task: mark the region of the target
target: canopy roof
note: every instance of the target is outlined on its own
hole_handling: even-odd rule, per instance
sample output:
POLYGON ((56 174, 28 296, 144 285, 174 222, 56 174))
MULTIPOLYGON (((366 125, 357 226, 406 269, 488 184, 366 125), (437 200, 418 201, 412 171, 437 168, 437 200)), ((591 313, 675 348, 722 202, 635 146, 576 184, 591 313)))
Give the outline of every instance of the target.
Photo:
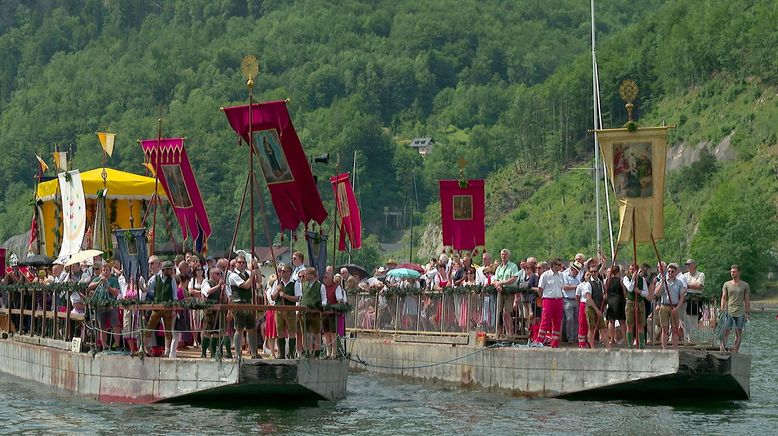
MULTIPOLYGON (((109 168, 98 168, 80 173, 85 199, 97 199, 97 192, 104 188, 102 176, 103 169, 107 174, 106 185, 108 189, 106 198, 113 199, 150 199, 157 185, 157 192, 161 199, 167 198, 162 184, 157 184, 154 178, 139 175, 109 168)), ((59 180, 55 179, 38 184, 36 195, 36 200, 48 201, 53 200, 58 192, 59 180)))

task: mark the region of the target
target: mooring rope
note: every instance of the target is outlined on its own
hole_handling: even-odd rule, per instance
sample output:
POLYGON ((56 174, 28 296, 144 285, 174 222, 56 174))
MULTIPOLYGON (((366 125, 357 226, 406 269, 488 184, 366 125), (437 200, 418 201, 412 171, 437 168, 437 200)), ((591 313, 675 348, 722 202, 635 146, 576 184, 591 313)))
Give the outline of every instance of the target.
POLYGON ((386 369, 404 370, 413 369, 420 369, 433 367, 452 363, 472 356, 482 352, 488 349, 506 347, 507 344, 500 342, 476 350, 470 353, 457 357, 440 362, 436 362, 427 364, 410 366, 388 366, 369 363, 356 354, 354 359, 341 348, 339 344, 339 350, 342 356, 346 357, 347 360, 366 366, 377 368, 386 369))

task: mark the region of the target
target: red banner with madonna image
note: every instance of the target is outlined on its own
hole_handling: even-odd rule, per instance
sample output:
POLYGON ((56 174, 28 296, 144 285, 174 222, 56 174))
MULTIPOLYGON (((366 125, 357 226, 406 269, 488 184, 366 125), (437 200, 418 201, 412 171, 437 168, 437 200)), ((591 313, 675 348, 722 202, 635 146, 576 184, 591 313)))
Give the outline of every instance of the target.
POLYGON ((247 144, 253 139, 254 152, 268 187, 282 230, 296 230, 301 222, 304 226, 312 220, 322 224, 328 215, 322 202, 307 159, 288 112, 285 100, 243 106, 231 107, 223 109, 231 126, 247 144))
POLYGON ((485 244, 484 180, 469 180, 465 181, 453 180, 440 180, 440 187, 441 214, 442 222, 443 245, 452 247, 456 250, 472 250, 485 244))

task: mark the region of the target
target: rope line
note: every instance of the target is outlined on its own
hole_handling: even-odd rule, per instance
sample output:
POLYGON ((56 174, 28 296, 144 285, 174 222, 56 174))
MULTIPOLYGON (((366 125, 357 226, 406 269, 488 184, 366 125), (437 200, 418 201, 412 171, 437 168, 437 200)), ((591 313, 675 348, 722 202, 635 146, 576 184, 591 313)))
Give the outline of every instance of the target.
POLYGON ((388 366, 369 363, 357 355, 353 359, 350 354, 347 354, 339 345, 339 350, 344 357, 348 360, 362 365, 368 367, 387 369, 403 370, 428 368, 452 363, 472 356, 482 352, 488 349, 505 347, 507 345, 501 342, 500 342, 476 350, 470 353, 457 357, 440 362, 437 362, 428 364, 409 366, 388 366))

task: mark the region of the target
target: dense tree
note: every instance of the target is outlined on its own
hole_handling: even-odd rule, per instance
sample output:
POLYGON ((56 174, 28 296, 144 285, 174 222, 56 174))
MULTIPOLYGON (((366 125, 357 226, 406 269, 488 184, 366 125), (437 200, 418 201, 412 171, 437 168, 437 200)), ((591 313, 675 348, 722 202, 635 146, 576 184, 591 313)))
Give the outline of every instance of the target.
MULTIPOLYGON (((0 147, 6 154, 0 161, 0 185, 8 187, 0 201, 0 240, 27 229, 29 211, 23 193, 32 191, 35 151, 48 160, 53 144, 77 144, 74 165, 86 169, 101 163, 95 131, 109 128, 119 134, 116 153, 108 165, 140 173, 141 153, 134 140, 156 135, 156 118, 162 113, 164 135, 185 136, 217 235, 212 245, 227 247, 245 176, 245 149, 238 146, 218 107, 247 102, 247 95, 239 64, 244 54, 256 54, 262 63, 254 96, 259 100, 291 98, 289 106, 308 156, 329 152, 332 164, 313 166, 322 195, 330 209, 332 196, 326 179, 337 171, 352 169, 355 151, 357 188, 368 232, 383 234, 383 206, 402 208, 409 196, 409 166, 417 176, 420 207, 424 211, 436 197, 438 179, 458 176, 457 159, 466 159, 465 176, 490 178, 490 198, 500 199, 500 205, 490 205, 490 242, 560 254, 591 243, 590 190, 581 174, 563 189, 541 188, 545 182, 565 178, 564 168, 591 159, 591 74, 588 2, 525 0, 516 2, 456 0, 429 2, 407 1, 145 0, 131 1, 69 0, 63 1, 0 1, 0 147), (406 146, 416 136, 434 136, 437 146, 432 155, 422 159, 406 146), (529 230, 537 222, 580 225, 578 233, 554 229, 544 234, 529 230), (552 197, 525 201, 538 189, 552 197), (559 204, 576 205, 580 211, 568 211, 559 204)), ((617 87, 625 77, 639 81, 638 115, 647 121, 677 123, 676 141, 717 141, 731 133, 732 146, 743 163, 755 157, 755 143, 775 144, 775 114, 768 101, 778 80, 778 61, 772 52, 778 37, 772 26, 778 19, 778 8, 769 0, 737 0, 725 2, 611 0, 598 3, 597 18, 602 104, 606 127, 623 125, 626 117, 617 87)), ((695 228, 686 223, 715 213, 711 206, 689 213, 690 184, 670 184, 672 194, 682 200, 666 212, 683 222, 670 224, 662 249, 677 256, 695 246, 694 237, 723 237, 713 224, 695 228)), ((711 168, 709 155, 682 179, 714 197, 728 168, 711 168)))

